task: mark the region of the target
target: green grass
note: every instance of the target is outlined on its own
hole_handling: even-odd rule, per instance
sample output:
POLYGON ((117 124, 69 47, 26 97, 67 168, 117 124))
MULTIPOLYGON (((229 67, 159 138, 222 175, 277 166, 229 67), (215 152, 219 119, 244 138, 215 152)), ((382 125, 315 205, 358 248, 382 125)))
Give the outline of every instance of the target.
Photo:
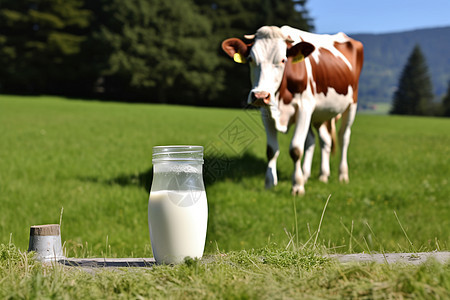
POLYGON ((390 265, 372 263, 362 264, 341 264, 325 259, 310 251, 289 251, 267 247, 258 250, 240 251, 210 255, 201 261, 188 259, 184 264, 173 266, 160 266, 149 269, 135 268, 126 268, 111 270, 107 268, 87 271, 79 268, 64 267, 60 265, 46 266, 38 263, 32 259, 31 255, 20 251, 12 245, 0 245, 0 276, 1 280, 0 295, 2 299, 197 299, 433 299, 447 299, 450 295, 450 264, 443 265, 431 260, 419 266, 409 266, 400 264, 390 265))
POLYGON ((293 234, 298 242, 305 243, 315 235, 326 199, 331 196, 324 218, 318 242, 337 252, 446 250, 449 245, 450 211, 449 207, 450 149, 450 119, 359 115, 354 123, 349 153, 350 185, 340 184, 337 179, 338 155, 332 158, 332 174, 329 184, 318 182, 319 156, 317 152, 313 166, 313 177, 306 185, 307 196, 294 198, 290 194, 290 178, 293 167, 288 152, 290 134, 279 136, 281 151, 278 167, 280 183, 274 190, 264 190, 265 156, 265 134, 257 111, 153 105, 77 101, 51 97, 28 97, 0 96, 0 199, 2 207, 0 215, 0 242, 6 244, 10 238, 21 249, 27 249, 30 225, 59 223, 62 211, 62 237, 69 256, 152 256, 147 224, 148 191, 151 183, 151 152, 154 145, 181 144, 197 144, 206 146, 206 168, 217 162, 222 163, 223 170, 205 174, 209 208, 209 220, 206 253, 213 253, 218 248, 222 251, 261 248, 272 242, 284 248, 293 234), (246 124, 248 147, 244 149, 228 135, 236 124, 246 124), (413 246, 406 238, 399 221, 403 226, 413 246))
POLYGON ((265 156, 265 134, 257 111, 68 100, 56 97, 20 97, 2 95, 0 101, 0 298, 7 298, 247 298, 433 298, 447 298, 450 289, 449 266, 430 261, 422 266, 364 264, 360 265, 343 265, 320 257, 321 253, 387 252, 449 250, 450 196, 450 119, 358 115, 353 128, 349 155, 350 185, 340 184, 337 179, 338 156, 332 158, 332 175, 328 184, 318 182, 319 156, 317 152, 313 165, 313 177, 307 184, 305 197, 290 196, 290 178, 293 167, 288 152, 290 134, 279 136, 281 151, 278 165, 279 185, 272 190, 264 190, 265 156), (204 261, 191 261, 174 267, 162 266, 150 269, 97 270, 94 275, 75 268, 47 267, 37 264, 27 252, 30 225, 62 223, 62 236, 67 257, 152 257, 147 222, 148 193, 152 176, 151 152, 154 145, 196 144, 205 146, 205 178, 209 209, 208 232, 204 261), (233 139, 236 132, 243 132, 243 139, 233 139), (320 234, 316 233, 323 213, 320 234), (218 162, 223 169, 212 168, 218 162))

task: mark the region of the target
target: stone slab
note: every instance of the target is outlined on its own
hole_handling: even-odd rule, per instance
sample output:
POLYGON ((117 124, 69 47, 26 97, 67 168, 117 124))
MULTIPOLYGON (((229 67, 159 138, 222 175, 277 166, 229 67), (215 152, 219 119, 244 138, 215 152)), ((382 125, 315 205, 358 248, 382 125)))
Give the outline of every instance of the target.
POLYGON ((117 268, 126 267, 151 267, 156 264, 155 259, 153 258, 68 258, 63 260, 57 261, 61 264, 71 267, 83 267, 94 268, 113 267, 117 268))
POLYGON ((328 255, 328 257, 336 259, 341 263, 362 262, 373 262, 390 264, 395 263, 404 263, 408 264, 417 265, 422 264, 430 258, 434 258, 437 262, 444 263, 450 262, 450 252, 421 252, 419 253, 384 253, 368 254, 364 253, 358 254, 344 254, 328 255))
MULTIPOLYGON (((327 255, 326 257, 334 259, 342 263, 368 263, 372 262, 389 264, 398 263, 402 263, 414 265, 418 265, 426 262, 430 257, 441 263, 450 263, 450 252, 421 252, 419 253, 382 253, 370 254, 366 253, 352 254, 341 254, 327 255)), ((149 268, 153 267, 156 263, 154 258, 66 258, 68 259, 59 260, 58 263, 70 267, 93 268, 126 268, 130 267, 149 268)))

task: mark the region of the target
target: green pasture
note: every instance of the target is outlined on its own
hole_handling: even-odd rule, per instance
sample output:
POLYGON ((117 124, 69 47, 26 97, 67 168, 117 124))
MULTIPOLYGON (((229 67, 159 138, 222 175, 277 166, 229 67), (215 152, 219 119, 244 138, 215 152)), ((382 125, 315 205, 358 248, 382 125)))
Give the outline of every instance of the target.
POLYGON ((358 115, 352 130, 352 138, 349 152, 350 184, 340 184, 337 179, 338 156, 332 157, 332 175, 327 185, 317 181, 320 154, 317 150, 313 166, 313 177, 307 184, 305 197, 290 196, 290 179, 293 168, 288 152, 290 134, 279 136, 281 151, 278 165, 279 185, 272 190, 264 190, 265 156, 265 137, 258 111, 226 109, 71 100, 55 97, 23 97, 2 95, 0 101, 0 244, 12 243, 24 252, 28 246, 30 225, 60 223, 67 256, 152 257, 147 221, 147 204, 152 175, 151 153, 153 145, 192 144, 205 146, 205 183, 208 197, 209 213, 206 254, 266 248, 284 250, 300 250, 315 245, 325 248, 327 252, 379 252, 448 250, 450 221, 450 119, 439 118, 401 117, 381 115, 358 115), (323 220, 318 234, 319 222, 323 213, 323 220), (324 206, 329 196, 329 204, 324 212, 324 206))
POLYGON ((20 251, 11 244, 6 245, 0 244, 0 298, 5 299, 201 299, 434 299, 448 299, 450 295, 450 265, 437 263, 431 260, 419 266, 399 264, 390 265, 373 263, 365 264, 342 264, 321 257, 313 252, 307 251, 292 251, 267 247, 256 250, 243 250, 224 253, 217 252, 200 260, 187 260, 185 263, 173 266, 162 265, 151 268, 112 268, 94 269, 70 268, 60 265, 46 266, 32 259, 32 255, 20 251))

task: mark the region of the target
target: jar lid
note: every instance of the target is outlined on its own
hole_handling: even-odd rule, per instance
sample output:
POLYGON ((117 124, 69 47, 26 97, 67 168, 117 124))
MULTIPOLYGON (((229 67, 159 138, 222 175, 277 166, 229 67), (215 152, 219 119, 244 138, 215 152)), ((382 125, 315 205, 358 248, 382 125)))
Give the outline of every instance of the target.
POLYGON ((187 145, 171 145, 169 146, 157 146, 153 147, 153 152, 152 159, 153 163, 162 162, 178 161, 181 162, 185 161, 186 162, 196 162, 203 163, 203 146, 187 145))

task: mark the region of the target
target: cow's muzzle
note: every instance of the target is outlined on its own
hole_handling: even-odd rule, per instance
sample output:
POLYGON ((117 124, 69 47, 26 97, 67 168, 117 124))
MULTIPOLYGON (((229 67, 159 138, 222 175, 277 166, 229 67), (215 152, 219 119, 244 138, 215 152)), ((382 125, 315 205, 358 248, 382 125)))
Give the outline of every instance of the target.
POLYGON ((266 92, 262 91, 264 92, 251 92, 252 105, 257 106, 261 106, 270 104, 270 93, 266 92))

